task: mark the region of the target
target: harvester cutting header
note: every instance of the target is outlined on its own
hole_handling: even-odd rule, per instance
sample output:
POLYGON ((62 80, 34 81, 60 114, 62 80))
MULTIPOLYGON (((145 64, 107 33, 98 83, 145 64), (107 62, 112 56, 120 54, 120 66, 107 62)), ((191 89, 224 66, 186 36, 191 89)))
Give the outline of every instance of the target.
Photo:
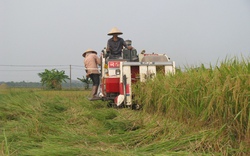
MULTIPOLYGON (((102 50, 102 55, 99 62, 95 61, 97 64, 101 64, 101 68, 100 81, 99 87, 92 88, 92 93, 96 94, 94 99, 93 97, 92 100, 100 99, 105 100, 110 100, 110 103, 115 106, 121 106, 119 105, 129 106, 134 108, 134 106, 138 107, 136 103, 134 103, 133 99, 133 95, 132 86, 138 81, 142 82, 146 82, 147 79, 155 77, 157 73, 171 74, 175 74, 175 62, 170 60, 167 55, 163 54, 154 54, 156 53, 149 54, 145 53, 144 49, 139 55, 137 52, 132 46, 132 40, 126 40, 126 42, 118 36, 123 33, 116 28, 114 28, 107 34, 114 36, 108 40, 107 47, 102 50)), ((95 79, 91 78, 94 83, 95 79)), ((96 53, 95 51, 92 52, 96 53)))

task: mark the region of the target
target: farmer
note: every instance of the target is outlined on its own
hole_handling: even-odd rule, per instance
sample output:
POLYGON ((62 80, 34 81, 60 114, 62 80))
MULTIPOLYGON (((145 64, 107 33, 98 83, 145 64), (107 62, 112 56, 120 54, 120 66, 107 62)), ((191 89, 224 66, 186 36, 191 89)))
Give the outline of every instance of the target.
POLYGON ((123 59, 129 59, 131 61, 139 61, 137 53, 137 50, 136 49, 132 47, 132 42, 131 40, 127 40, 125 41, 126 45, 131 47, 133 48, 129 49, 125 48, 123 50, 123 59))
POLYGON ((87 49, 82 55, 85 59, 84 58, 84 63, 86 71, 86 77, 90 77, 93 83, 91 96, 92 96, 90 100, 94 100, 99 98, 96 96, 100 82, 100 74, 98 70, 98 65, 102 65, 101 64, 100 58, 97 56, 97 52, 91 49, 87 49))
POLYGON ((112 28, 110 32, 109 31, 108 35, 113 36, 113 37, 108 40, 107 45, 107 55, 106 57, 110 56, 109 57, 109 59, 121 59, 122 57, 122 51, 123 47, 127 48, 128 49, 132 49, 132 47, 131 46, 127 46, 124 40, 122 40, 124 39, 117 36, 123 34, 122 32, 115 27, 113 28, 112 28))

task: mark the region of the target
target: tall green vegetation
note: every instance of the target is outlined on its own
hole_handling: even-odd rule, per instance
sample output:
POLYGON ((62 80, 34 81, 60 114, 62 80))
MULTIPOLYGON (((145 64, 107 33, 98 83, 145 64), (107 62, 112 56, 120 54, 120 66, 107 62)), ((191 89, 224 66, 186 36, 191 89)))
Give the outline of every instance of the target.
POLYGON ((156 114, 161 114, 161 115, 176 121, 188 124, 191 127, 201 129, 213 129, 216 134, 212 135, 209 139, 203 142, 201 147, 196 147, 206 151, 225 152, 232 149, 236 154, 239 150, 243 153, 247 151, 249 154, 250 140, 250 65, 249 60, 244 59, 240 61, 236 58, 232 58, 221 62, 220 66, 207 68, 202 65, 197 68, 190 68, 183 72, 178 72, 174 75, 168 76, 158 75, 156 78, 145 83, 141 83, 134 87, 136 97, 135 99, 139 104, 143 105, 143 110, 145 113, 156 114))
POLYGON ((43 86, 45 85, 47 89, 55 89, 60 90, 62 87, 62 82, 66 82, 66 79, 70 79, 69 78, 66 74, 65 76, 65 71, 59 71, 55 69, 50 70, 46 69, 44 70, 46 71, 39 73, 38 74, 41 79, 40 83, 41 82, 43 86))

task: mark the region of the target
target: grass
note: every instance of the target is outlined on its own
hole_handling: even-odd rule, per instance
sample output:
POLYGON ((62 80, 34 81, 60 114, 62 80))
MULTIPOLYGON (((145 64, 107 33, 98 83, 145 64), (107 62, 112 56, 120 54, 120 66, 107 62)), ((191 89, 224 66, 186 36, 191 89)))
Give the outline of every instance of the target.
POLYGON ((7 153, 8 156, 9 154, 8 144, 5 132, 4 128, 3 130, 4 142, 5 146, 4 149, 5 147, 5 152, 3 153, 7 153))
MULTIPOLYGON (((145 114, 141 111, 133 111, 129 109, 120 109, 108 108, 106 103, 101 101, 92 102, 88 101, 86 97, 90 92, 78 91, 50 91, 22 89, 6 89, 0 95, 1 100, 0 103, 0 124, 1 130, 0 137, 2 145, 0 147, 0 155, 119 155, 149 155, 156 154, 163 155, 167 154, 180 155, 190 155, 190 152, 186 148, 193 139, 186 139, 190 136, 183 137, 189 131, 187 127, 180 123, 167 120, 158 117, 145 114)), ((193 155, 200 152, 192 152, 193 155)))
POLYGON ((211 152, 225 153, 231 155, 240 155, 249 154, 250 144, 250 64, 248 60, 233 58, 231 59, 227 59, 215 68, 205 68, 202 64, 200 67, 192 68, 187 68, 185 72, 179 72, 174 75, 166 77, 162 75, 157 76, 154 80, 151 80, 146 83, 141 83, 134 87, 137 102, 143 105, 143 112, 151 114, 157 114, 188 125, 188 126, 200 129, 213 129, 214 133, 203 143, 200 150, 211 152), (138 94, 143 91, 146 94, 138 94))
POLYGON ((140 156, 149 155, 157 155, 161 156, 166 155, 180 156, 185 155, 250 155, 250 107, 249 103, 250 89, 250 65, 247 60, 240 61, 236 59, 231 59, 221 63, 217 68, 206 68, 202 65, 197 68, 189 68, 184 72, 179 72, 174 75, 170 76, 157 75, 153 81, 150 80, 145 83, 139 83, 132 89, 136 92, 135 101, 143 106, 142 110, 136 111, 126 108, 121 109, 109 108, 106 102, 100 101, 91 102, 87 98, 89 91, 72 91, 68 90, 56 91, 33 89, 10 88, 6 87, 0 88, 0 155, 6 156, 47 155, 65 156, 74 155, 82 156, 85 155, 91 156, 102 155, 127 156, 136 155, 140 156))

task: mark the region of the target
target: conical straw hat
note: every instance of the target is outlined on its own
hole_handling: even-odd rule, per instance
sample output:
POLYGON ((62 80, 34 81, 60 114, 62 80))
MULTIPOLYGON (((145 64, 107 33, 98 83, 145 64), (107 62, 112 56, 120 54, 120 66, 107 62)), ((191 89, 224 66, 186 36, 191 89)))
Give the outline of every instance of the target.
POLYGON ((114 27, 115 28, 112 28, 110 32, 109 31, 108 35, 118 34, 119 35, 123 34, 118 28, 114 27))
POLYGON ((87 53, 93 53, 97 54, 97 52, 92 49, 88 49, 81 55, 84 57, 85 57, 87 53))

